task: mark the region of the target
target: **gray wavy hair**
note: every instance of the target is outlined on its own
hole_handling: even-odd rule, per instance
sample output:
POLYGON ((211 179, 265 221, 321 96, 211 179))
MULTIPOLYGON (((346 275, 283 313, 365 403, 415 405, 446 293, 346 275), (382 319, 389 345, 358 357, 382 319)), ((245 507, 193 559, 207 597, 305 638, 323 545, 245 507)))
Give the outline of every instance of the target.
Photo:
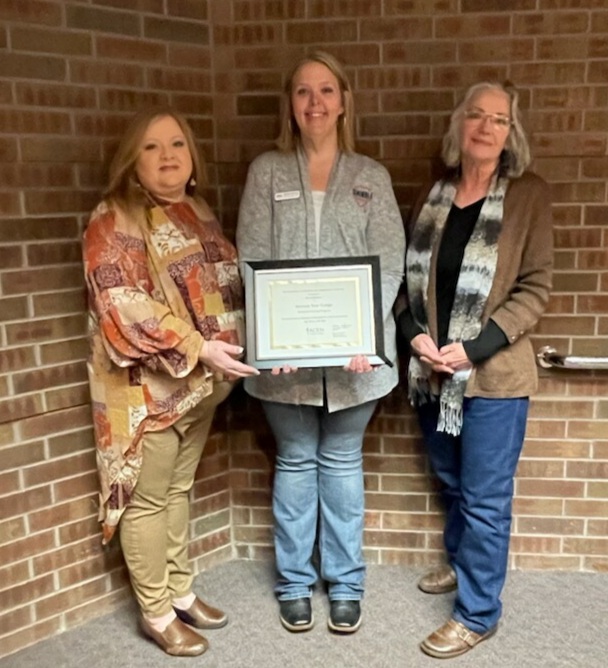
POLYGON ((443 138, 441 155, 444 162, 449 168, 459 168, 461 161, 460 134, 464 113, 468 109, 472 99, 486 90, 499 90, 509 97, 511 125, 505 147, 500 157, 499 171, 501 175, 509 177, 519 177, 530 163, 531 159, 529 144, 522 123, 522 118, 519 106, 519 93, 511 83, 480 82, 470 87, 466 92, 463 99, 452 113, 448 130, 443 138))

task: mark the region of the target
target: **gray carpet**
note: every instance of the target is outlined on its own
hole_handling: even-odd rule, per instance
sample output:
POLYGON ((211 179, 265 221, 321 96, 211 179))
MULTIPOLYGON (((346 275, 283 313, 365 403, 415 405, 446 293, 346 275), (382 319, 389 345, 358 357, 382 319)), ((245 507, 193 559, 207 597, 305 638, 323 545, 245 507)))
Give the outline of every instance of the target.
MULTIPOLYGON (((134 604, 125 605, 116 612, 0 660, 0 668, 108 668, 112 667, 145 668, 180 665, 205 666, 209 668, 356 668, 429 667, 448 664, 423 655, 418 648, 418 642, 448 618, 453 594, 432 597, 419 592, 415 584, 422 571, 395 566, 369 566, 363 624, 359 632, 351 636, 334 636, 326 628, 328 602, 323 591, 315 591, 313 603, 316 624, 311 632, 291 635, 280 626, 272 588, 274 575, 272 562, 233 561, 213 568, 197 577, 195 590, 208 600, 229 612, 232 622, 223 629, 206 632, 212 646, 202 657, 188 659, 168 657, 155 644, 141 636, 137 628, 134 604)), ((510 572, 503 597, 505 611, 497 634, 468 653, 449 662, 454 668, 603 668, 608 665, 608 574, 545 572, 516 572, 510 572)))

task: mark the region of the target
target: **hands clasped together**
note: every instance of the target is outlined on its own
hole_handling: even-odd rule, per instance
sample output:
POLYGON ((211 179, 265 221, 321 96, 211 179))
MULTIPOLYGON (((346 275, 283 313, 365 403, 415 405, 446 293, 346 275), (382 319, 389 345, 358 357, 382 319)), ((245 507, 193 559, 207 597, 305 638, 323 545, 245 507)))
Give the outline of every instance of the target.
POLYGON ((427 334, 419 334, 411 340, 411 347, 422 362, 429 365, 436 373, 445 373, 452 375, 457 371, 473 367, 472 363, 468 358, 462 343, 454 342, 438 348, 432 338, 427 334))

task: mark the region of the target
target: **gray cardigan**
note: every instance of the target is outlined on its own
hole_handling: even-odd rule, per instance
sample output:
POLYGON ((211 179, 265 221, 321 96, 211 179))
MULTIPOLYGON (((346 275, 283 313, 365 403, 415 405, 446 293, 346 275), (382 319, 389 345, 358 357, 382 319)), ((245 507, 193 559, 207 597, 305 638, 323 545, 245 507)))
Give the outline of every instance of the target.
POLYGON ((329 412, 354 406, 387 395, 398 382, 394 321, 392 309, 403 275, 405 238, 402 221, 388 172, 384 167, 370 158, 357 154, 340 153, 332 170, 321 213, 319 249, 317 245, 312 197, 305 154, 301 151, 286 153, 271 151, 256 158, 250 166, 240 207, 237 234, 237 247, 241 261, 254 260, 319 258, 376 255, 380 256, 385 346, 385 354, 394 364, 393 368, 384 365, 369 373, 356 374, 337 367, 321 369, 300 369, 294 374, 272 376, 269 371, 263 371, 260 376, 245 380, 245 390, 259 399, 294 404, 323 405, 323 375, 326 381, 327 404, 329 412), (289 199, 279 193, 290 193, 289 199))

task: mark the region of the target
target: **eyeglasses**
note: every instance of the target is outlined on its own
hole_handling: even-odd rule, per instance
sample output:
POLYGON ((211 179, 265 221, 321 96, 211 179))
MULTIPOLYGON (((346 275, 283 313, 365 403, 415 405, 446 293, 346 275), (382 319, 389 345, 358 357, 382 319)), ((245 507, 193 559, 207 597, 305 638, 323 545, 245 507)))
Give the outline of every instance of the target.
POLYGON ((505 130, 511 127, 512 123, 511 119, 507 115, 492 113, 486 113, 477 109, 469 109, 464 112, 464 118, 475 123, 482 123, 488 118, 494 128, 505 130))

